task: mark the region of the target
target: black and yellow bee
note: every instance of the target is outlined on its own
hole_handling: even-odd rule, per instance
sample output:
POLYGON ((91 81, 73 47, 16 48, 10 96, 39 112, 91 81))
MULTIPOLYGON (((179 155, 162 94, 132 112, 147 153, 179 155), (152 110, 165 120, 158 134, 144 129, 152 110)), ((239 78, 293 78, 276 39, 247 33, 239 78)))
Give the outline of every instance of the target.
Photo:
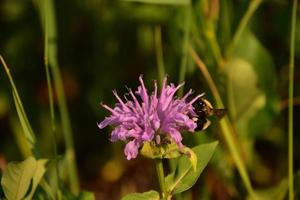
POLYGON ((204 130, 211 124, 210 120, 208 118, 212 116, 216 116, 219 120, 220 119, 226 115, 227 111, 226 109, 217 109, 213 108, 213 107, 209 101, 203 98, 199 98, 194 104, 195 112, 198 116, 197 125, 195 131, 199 131, 204 130))

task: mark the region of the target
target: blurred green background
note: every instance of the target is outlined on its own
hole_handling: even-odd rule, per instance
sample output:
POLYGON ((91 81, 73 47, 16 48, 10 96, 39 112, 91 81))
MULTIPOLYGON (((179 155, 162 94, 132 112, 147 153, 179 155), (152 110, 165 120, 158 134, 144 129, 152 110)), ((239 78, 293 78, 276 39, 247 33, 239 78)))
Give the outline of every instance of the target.
MULTIPOLYGON (((138 76, 143 73, 147 87, 152 88, 153 81, 160 78, 158 69, 164 69, 170 81, 176 83, 185 81, 185 91, 191 88, 197 93, 206 92, 206 98, 216 105, 215 100, 202 73, 196 65, 189 49, 192 47, 205 64, 220 92, 221 98, 227 109, 235 140, 250 177, 253 187, 258 190, 275 188, 287 179, 287 114, 289 46, 292 3, 286 0, 171 0, 130 2, 113 0, 56 0, 54 9, 56 13, 57 37, 53 42, 57 43, 58 53, 57 57, 62 76, 70 116, 81 189, 93 191, 98 199, 118 199, 126 193, 158 188, 153 161, 140 157, 131 161, 125 161, 122 142, 110 144, 108 137, 112 129, 99 130, 96 123, 104 119, 108 114, 100 105, 100 101, 112 106, 116 103, 111 90, 116 89, 120 95, 126 93, 128 87, 135 89, 138 84, 138 76)), ((49 108, 49 101, 44 61, 44 33, 38 6, 38 0, 0 0, 0 52, 9 66, 22 100, 29 119, 36 133, 40 157, 53 158, 53 140, 49 108)), ((192 190, 182 195, 181 199, 246 199, 247 193, 220 129, 218 121, 214 122, 205 132, 185 135, 185 143, 192 145, 216 140, 220 142, 214 157, 192 190)), ((8 80, 1 65, 0 74, 0 167, 4 168, 7 162, 15 160, 22 160, 26 150, 19 138, 22 132, 15 110, 8 80)), ((296 122, 300 117, 300 72, 299 68, 300 50, 300 20, 298 15, 296 30, 294 122, 294 172, 298 174, 300 167, 300 153, 296 150, 300 143, 300 124, 296 122)), ((59 155, 64 156, 65 143, 59 123, 56 140, 59 155)), ((296 194, 299 199, 299 175, 295 176, 296 194)), ((54 99, 55 112, 58 113, 56 97, 54 99)))

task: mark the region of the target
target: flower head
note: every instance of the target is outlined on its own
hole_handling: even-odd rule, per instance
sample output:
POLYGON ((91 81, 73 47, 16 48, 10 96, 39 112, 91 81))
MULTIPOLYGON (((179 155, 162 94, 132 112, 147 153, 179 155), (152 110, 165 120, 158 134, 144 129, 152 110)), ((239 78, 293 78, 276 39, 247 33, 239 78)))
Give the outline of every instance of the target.
POLYGON ((177 86, 173 84, 167 85, 167 78, 164 79, 162 88, 160 94, 158 94, 157 82, 154 83, 154 91, 149 95, 143 81, 142 75, 139 77, 140 85, 135 93, 130 89, 128 88, 130 99, 121 100, 116 91, 112 91, 114 95, 118 101, 113 109, 103 103, 102 105, 104 108, 111 112, 110 116, 105 118, 102 122, 98 123, 98 127, 101 129, 111 124, 114 128, 111 135, 111 141, 114 142, 120 140, 127 142, 124 152, 128 160, 136 157, 138 153, 138 149, 142 146, 144 142, 153 142, 159 146, 164 141, 174 141, 180 148, 182 145, 182 139, 181 132, 184 131, 194 132, 197 125, 197 116, 194 110, 193 103, 204 94, 198 95, 190 101, 187 101, 187 97, 193 93, 191 89, 183 98, 177 98, 175 94, 179 88, 183 85, 183 83, 177 86))

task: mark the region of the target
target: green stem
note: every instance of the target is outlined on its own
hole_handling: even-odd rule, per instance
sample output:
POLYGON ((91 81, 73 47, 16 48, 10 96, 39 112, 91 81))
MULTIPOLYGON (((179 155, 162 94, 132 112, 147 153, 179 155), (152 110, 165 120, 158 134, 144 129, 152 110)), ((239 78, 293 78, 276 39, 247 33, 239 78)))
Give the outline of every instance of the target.
POLYGON ((160 158, 156 159, 155 158, 156 171, 157 171, 159 183, 162 195, 162 199, 165 200, 170 198, 166 190, 165 180, 164 173, 163 164, 162 159, 158 159, 160 158))
POLYGON ((236 31, 234 35, 231 43, 228 47, 226 53, 226 57, 230 57, 231 54, 238 42, 241 36, 249 21, 252 16, 259 6, 261 4, 262 0, 251 0, 248 8, 241 20, 236 31))
POLYGON ((156 53, 157 67, 158 71, 159 81, 160 86, 162 86, 163 81, 165 74, 164 65, 163 54, 162 45, 161 32, 161 28, 160 26, 156 26, 154 32, 155 47, 156 53))
POLYGON ((200 23, 201 28, 205 38, 207 45, 211 52, 211 54, 216 63, 219 68, 222 68, 223 64, 223 59, 220 47, 216 37, 215 30, 215 21, 213 16, 207 16, 204 11, 206 7, 210 4, 208 0, 204 1, 203 0, 201 4, 201 8, 202 12, 199 13, 198 19, 200 23))
MULTIPOLYGON (((47 32, 47 17, 45 17, 45 25, 46 23, 45 30, 45 35, 44 60, 45 66, 46 76, 48 91, 49 100, 50 114, 51 124, 52 130, 54 133, 56 129, 55 122, 54 104, 53 95, 53 88, 50 73, 50 69, 48 59, 48 42, 49 40, 47 32)), ((47 7, 46 9, 45 7, 45 13, 46 11, 47 7)))
POLYGON ((222 1, 220 1, 220 21, 219 19, 220 24, 218 30, 219 28, 220 34, 220 42, 222 47, 223 47, 227 46, 231 39, 231 11, 232 11, 230 2, 226 0, 222 1))
MULTIPOLYGON (((190 27, 191 9, 189 5, 186 9, 186 17, 185 22, 184 35, 182 47, 182 55, 180 67, 179 76, 179 83, 181 83, 184 81, 186 72, 187 65, 188 49, 190 27)), ((183 94, 184 90, 184 86, 180 88, 178 92, 178 96, 181 97, 183 94)))
POLYGON ((216 38, 216 37, 212 20, 210 20, 207 22, 205 34, 211 49, 214 57, 216 61, 219 68, 222 68, 223 66, 223 58, 221 52, 220 47, 216 38))
MULTIPOLYGON (((47 84, 48 90, 49 104, 50 112, 51 126, 51 130, 53 142, 53 150, 55 166, 55 179, 56 185, 58 188, 59 184, 59 176, 58 157, 57 149, 56 136, 56 128, 55 119, 54 104, 53 91, 53 87, 50 72, 50 70, 48 58, 49 52, 48 45, 49 41, 48 34, 48 24, 49 24, 48 20, 48 16, 46 15, 44 19, 45 21, 44 29, 45 29, 44 51, 44 59, 46 75, 47 84)), ((44 6, 44 13, 48 12, 47 11, 46 3, 44 6)), ((57 194, 55 190, 54 192, 57 197, 57 194)))
MULTIPOLYGON (((248 192, 252 199, 257 199, 256 195, 252 187, 249 176, 243 162, 239 152, 239 149, 237 147, 237 142, 235 141, 233 128, 231 125, 228 117, 224 117, 220 122, 221 127, 223 135, 228 146, 231 154, 239 172, 243 182, 248 192)), ((193 59, 199 68, 207 82, 210 89, 215 99, 218 108, 219 107, 224 107, 222 100, 215 83, 214 82, 206 66, 191 46, 188 48, 193 59)))
POLYGON ((70 119, 68 111, 62 79, 58 63, 57 56, 57 45, 56 38, 57 40, 56 22, 55 15, 54 4, 53 0, 46 0, 44 1, 36 1, 41 4, 40 6, 41 12, 47 20, 45 22, 48 24, 45 24, 47 32, 47 36, 48 40, 47 42, 48 46, 48 54, 50 69, 53 76, 54 85, 57 96, 58 101, 58 105, 60 116, 63 134, 66 146, 65 153, 68 171, 70 188, 73 193, 77 195, 79 192, 79 184, 78 179, 74 146, 71 127, 70 119), (44 10, 44 5, 48 9, 44 10))
POLYGON ((290 48, 289 69, 289 97, 288 118, 288 171, 289 191, 289 200, 290 200, 294 199, 294 191, 293 164, 293 106, 294 86, 294 67, 295 47, 295 38, 296 24, 297 4, 297 0, 293 0, 292 17, 291 29, 290 48))

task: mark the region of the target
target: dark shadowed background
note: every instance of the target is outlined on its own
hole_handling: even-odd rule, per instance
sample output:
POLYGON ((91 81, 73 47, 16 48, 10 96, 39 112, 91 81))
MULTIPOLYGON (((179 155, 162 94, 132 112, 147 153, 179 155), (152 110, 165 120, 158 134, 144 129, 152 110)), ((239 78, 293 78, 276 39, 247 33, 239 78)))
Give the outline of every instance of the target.
MULTIPOLYGON (((153 89, 153 80, 159 80, 158 66, 168 74, 169 81, 177 84, 185 80, 184 92, 192 88, 195 94, 205 92, 207 98, 216 106, 215 100, 203 75, 195 63, 195 59, 191 55, 189 49, 193 48, 206 65, 221 95, 234 129, 233 135, 253 185, 254 189, 267 189, 276 187, 287 178, 287 115, 289 46, 292 2, 287 0, 260 1, 243 28, 241 22, 247 12, 252 1, 244 0, 194 0, 162 1, 158 3, 130 2, 113 0, 55 0, 54 9, 56 14, 57 38, 50 42, 56 42, 58 50, 57 58, 63 81, 70 117, 81 189, 94 192, 98 199, 118 199, 125 194, 136 191, 140 192, 158 188, 154 164, 151 160, 140 157, 134 160, 127 161, 123 153, 123 144, 109 142, 110 127, 100 131, 96 125, 109 113, 100 106, 100 101, 112 106, 117 102, 111 91, 116 89, 120 95, 127 92, 126 86, 136 90, 139 75, 143 74, 147 87, 153 89), (242 31, 240 35, 235 34, 241 27, 242 31)), ((44 62, 44 30, 37 0, 0 0, 0 53, 7 62, 19 92, 30 122, 37 136, 38 156, 53 159, 53 138, 51 127, 48 90, 44 62)), ((183 194, 182 199, 246 199, 247 193, 219 125, 218 121, 214 120, 211 126, 204 132, 185 135, 185 143, 194 145, 219 139, 219 144, 212 160, 192 190, 183 194)), ((22 131, 15 109, 9 81, 1 64, 0 71, 0 168, 4 168, 7 162, 23 160, 26 150, 21 139, 22 131)), ((296 32, 294 122, 294 146, 295 194, 299 197, 299 181, 300 155, 298 150, 300 125, 297 121, 300 117, 300 72, 298 63, 300 58, 300 18, 298 17, 296 32)), ((56 139, 58 156, 62 161, 65 151, 65 141, 61 132, 60 120, 56 95, 54 95, 54 103, 57 125, 56 139)), ((62 180, 65 169, 61 166, 62 180)))

